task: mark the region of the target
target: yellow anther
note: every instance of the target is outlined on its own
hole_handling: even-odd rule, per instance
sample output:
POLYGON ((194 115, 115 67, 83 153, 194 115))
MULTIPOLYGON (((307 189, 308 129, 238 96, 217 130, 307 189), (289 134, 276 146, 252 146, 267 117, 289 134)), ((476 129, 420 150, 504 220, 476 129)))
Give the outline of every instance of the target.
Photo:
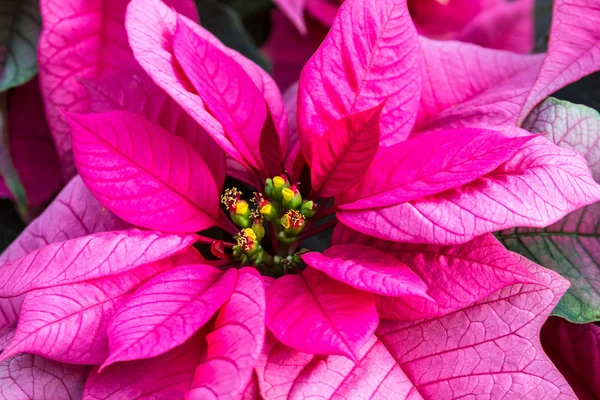
POLYGON ((246 215, 248 211, 249 206, 247 202, 243 200, 239 200, 241 201, 238 201, 235 207, 236 213, 242 215, 246 215))
POLYGON ((252 228, 247 228, 243 230, 244 234, 246 237, 251 239, 256 240, 257 238, 256 234, 252 228))
POLYGON ((284 188, 282 191, 283 198, 288 201, 292 200, 292 199, 294 196, 294 192, 289 188, 284 188))
POLYGON ((272 209, 272 205, 268 203, 264 205, 260 208, 260 213, 264 215, 268 215, 271 213, 272 209))
POLYGON ((273 184, 276 188, 280 188, 284 186, 286 182, 282 177, 278 176, 277 176, 273 178, 273 184))

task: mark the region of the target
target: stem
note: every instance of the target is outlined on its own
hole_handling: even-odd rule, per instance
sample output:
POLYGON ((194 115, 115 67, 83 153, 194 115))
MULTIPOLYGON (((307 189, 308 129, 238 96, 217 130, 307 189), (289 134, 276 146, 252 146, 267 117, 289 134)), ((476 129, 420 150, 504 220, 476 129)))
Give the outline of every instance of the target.
MULTIPOLYGON (((200 235, 197 241, 197 242, 211 245, 216 241, 218 241, 218 239, 217 239, 201 236, 200 235)), ((235 244, 231 242, 227 242, 223 241, 224 246, 228 248, 232 248, 235 244)))
POLYGON ((312 229, 310 229, 306 231, 301 235, 298 238, 299 241, 306 239, 308 237, 313 236, 317 234, 327 230, 335 226, 337 222, 338 222, 336 218, 335 218, 323 224, 312 229))

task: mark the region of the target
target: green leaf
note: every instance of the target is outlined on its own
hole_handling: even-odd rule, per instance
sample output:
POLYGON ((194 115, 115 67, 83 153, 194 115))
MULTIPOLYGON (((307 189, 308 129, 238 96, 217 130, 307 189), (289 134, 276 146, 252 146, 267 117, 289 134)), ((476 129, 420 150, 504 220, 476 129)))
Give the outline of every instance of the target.
POLYGON ((241 19, 235 10, 228 6, 212 0, 196 0, 202 26, 211 32, 222 42, 227 46, 239 52, 256 63, 264 69, 270 72, 270 66, 266 58, 251 39, 243 24, 241 19))
POLYGON ((18 172, 13 163, 11 155, 7 119, 6 93, 0 93, 0 174, 9 190, 14 197, 21 216, 26 220, 28 219, 28 206, 26 193, 18 172))
POLYGON ((26 82, 37 74, 37 45, 41 30, 41 19, 39 7, 39 0, 0 0, 0 91, 4 91, 22 84, 26 82))
MULTIPOLYGON (((518 228, 501 232, 496 234, 506 247, 525 256, 543 266, 556 271, 571 282, 570 288, 552 313, 575 323, 586 323, 600 320, 600 203, 596 203, 571 213, 556 223, 543 229, 527 228, 518 228)), ((522 127, 534 133, 547 133, 546 137, 562 147, 579 151, 587 160, 595 180, 600 183, 600 114, 593 109, 552 98, 548 98, 531 112, 522 127)))
POLYGON ((261 13, 265 13, 269 11, 273 6, 272 0, 222 0, 222 4, 223 3, 232 8, 244 19, 248 17, 254 16, 261 13))

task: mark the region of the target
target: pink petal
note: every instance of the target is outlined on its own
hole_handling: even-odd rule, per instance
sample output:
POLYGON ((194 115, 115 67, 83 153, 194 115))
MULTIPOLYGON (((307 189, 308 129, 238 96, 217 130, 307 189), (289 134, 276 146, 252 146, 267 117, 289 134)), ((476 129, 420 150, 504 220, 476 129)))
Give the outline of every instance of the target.
POLYGON ((207 335, 207 348, 205 356, 196 369, 191 387, 185 398, 189 400, 196 399, 234 399, 244 391, 249 382, 253 377, 253 369, 263 346, 265 334, 265 298, 263 284, 259 275, 254 268, 243 268, 239 272, 237 285, 230 299, 223 307, 217 317, 214 330, 207 335))
MULTIPOLYGON (((79 177, 76 177, 65 187, 49 207, 21 233, 19 237, 0 255, 0 263, 18 259, 48 244, 60 242, 94 233, 128 228, 127 224, 102 207, 87 189, 79 177)), ((12 333, 16 327, 23 296, 11 298, 0 299, 0 336, 2 349, 12 337, 12 333)))
POLYGON ((307 1, 308 0, 273 0, 274 2, 279 8, 292 22, 301 34, 306 34, 307 30, 304 19, 304 11, 307 1))
POLYGON ((493 125, 516 122, 515 114, 519 114, 522 104, 519 100, 524 98, 534 82, 544 57, 543 55, 520 55, 508 52, 483 48, 470 44, 452 41, 444 42, 433 41, 422 37, 421 41, 423 74, 420 107, 417 128, 421 130, 429 129, 428 125, 449 127, 457 125, 462 126, 493 125))
POLYGON ((254 372, 248 384, 242 393, 240 397, 241 400, 263 400, 260 394, 260 390, 257 376, 254 372))
POLYGON ((123 219, 138 226, 169 232, 192 232, 202 230, 214 225, 219 212, 218 192, 210 171, 201 157, 187 142, 169 133, 140 116, 126 111, 116 111, 102 114, 69 114, 68 118, 72 128, 75 159, 83 180, 100 202, 123 219))
POLYGON ((448 316, 413 322, 382 321, 375 337, 371 337, 360 353, 358 363, 341 356, 315 357, 311 360, 296 353, 272 346, 265 365, 259 365, 258 372, 266 381, 262 387, 275 399, 304 399, 309 398, 332 399, 433 399, 440 400, 499 395, 505 399, 577 399, 567 383, 543 352, 539 342, 540 327, 569 285, 565 280, 534 265, 530 271, 537 275, 538 282, 526 285, 513 285, 479 302, 448 316))
POLYGON ((0 256, 0 263, 14 260, 22 257, 46 245, 80 237, 99 232, 114 231, 128 228, 128 225, 102 206, 89 191, 79 177, 75 177, 60 193, 47 209, 24 230, 21 234, 0 256))
POLYGON ((445 38, 452 37, 452 34, 460 30, 480 13, 484 10, 504 0, 454 0, 450 1, 426 0, 408 0, 409 7, 411 14, 420 33, 427 36, 441 38, 445 38))
POLYGON ((531 52, 534 46, 535 33, 534 16, 535 0, 519 0, 510 2, 501 1, 485 9, 460 30, 454 39, 460 41, 473 43, 484 47, 511 51, 525 54, 531 52))
MULTIPOLYGON (((98 0, 83 2, 76 0, 43 0, 40 5, 43 23, 43 28, 39 43, 38 52, 40 68, 40 83, 46 106, 46 112, 66 180, 70 179, 75 173, 71 149, 69 127, 58 109, 71 112, 85 112, 89 109, 84 88, 77 79, 103 76, 134 68, 136 64, 128 44, 124 24, 124 18, 127 1, 121 0, 98 0)), ((170 4, 194 17, 196 13, 192 2, 188 0, 169 0, 170 4)))
MULTIPOLYGON (((289 400, 288 395, 296 377, 317 356, 301 352, 293 348, 287 346, 278 341, 270 332, 267 332, 265 343, 262 353, 257 362, 256 371, 261 389, 265 399, 274 400, 289 400)), ((340 356, 340 358, 346 359, 346 357, 340 356)))
MULTIPOLYGON (((419 400, 423 399, 418 392, 402 368, 390 354, 388 349, 372 335, 361 351, 356 363, 345 357, 338 356, 316 357, 306 364, 295 376, 285 370, 291 369, 286 365, 279 367, 285 371, 278 381, 278 386, 282 386, 289 390, 286 398, 291 399, 317 398, 338 400, 349 399, 363 400, 378 399, 390 399, 419 400)), ((285 364, 298 360, 298 355, 291 360, 285 360, 285 364)))
POLYGON ((93 369, 85 385, 83 400, 93 400, 151 399, 183 399, 186 392, 189 388, 194 374, 194 370, 202 355, 206 349, 206 345, 203 333, 199 333, 182 345, 177 347, 169 352, 157 357, 143 360, 113 364, 99 373, 98 367, 93 369))
POLYGON ((267 290, 267 327, 282 342, 301 351, 316 354, 339 354, 354 358, 377 326, 378 319, 372 294, 354 289, 334 280, 318 270, 307 268, 301 274, 284 276, 273 282, 267 290))
POLYGON ((107 325, 114 312, 124 303, 129 292, 157 273, 173 267, 173 263, 168 260, 151 264, 117 275, 69 285, 56 286, 30 292, 25 297, 19 318, 19 323, 13 339, 0 358, 5 359, 23 351, 41 355, 57 361, 80 364, 98 364, 103 362, 109 354, 108 348, 107 325))
POLYGON ((600 382, 597 378, 600 374, 600 327, 592 323, 584 324, 572 324, 561 318, 553 317, 548 320, 542 329, 541 334, 542 345, 545 351, 576 393, 579 400, 594 400, 600 397, 600 382))
POLYGON ((389 240, 422 243, 450 244, 463 243, 485 233, 516 226, 545 227, 557 221, 570 212, 600 199, 600 188, 593 180, 586 162, 580 154, 568 149, 561 148, 538 136, 524 145, 514 157, 493 172, 466 185, 425 198, 385 208, 361 211, 345 211, 337 214, 341 222, 364 233, 389 240))
POLYGON ((306 11, 323 25, 329 28, 333 23, 338 11, 339 5, 345 0, 306 0, 306 11))
POLYGON ((399 204, 422 198, 470 183, 494 170, 503 163, 511 159, 527 141, 531 140, 534 136, 525 136, 510 138, 499 132, 481 129, 457 129, 436 131, 402 143, 380 150, 359 184, 340 197, 342 210, 353 210, 399 204))
POLYGON ((28 206, 34 208, 33 213, 35 217, 37 207, 43 206, 59 191, 62 186, 61 172, 55 146, 45 119, 43 105, 40 93, 38 80, 34 79, 26 84, 9 91, 7 97, 7 106, 9 111, 7 117, 7 128, 10 145, 11 157, 25 190, 27 197, 28 206))
POLYGON ((194 120, 200 124, 223 149, 229 155, 243 164, 247 164, 242 154, 230 140, 222 124, 204 108, 203 102, 198 95, 192 93, 194 89, 173 54, 173 38, 177 25, 177 18, 182 19, 195 36, 209 41, 220 50, 236 61, 245 71, 262 94, 274 119, 283 149, 287 146, 287 128, 284 118, 283 109, 276 86, 268 74, 259 67, 236 52, 226 47, 205 30, 174 11, 159 0, 132 0, 127 13, 127 29, 131 45, 137 60, 151 78, 185 110, 194 120))
POLYGON ((266 118, 266 104, 263 97, 256 86, 240 65, 211 42, 218 40, 207 35, 203 37, 196 34, 184 21, 179 21, 173 40, 173 46, 176 58, 199 95, 205 103, 207 108, 224 127, 229 138, 239 150, 246 161, 255 168, 262 168, 261 160, 256 158, 255 149, 259 148, 260 139, 262 128, 266 118))
POLYGON ((416 273, 426 285, 429 298, 421 296, 395 298, 380 296, 376 297, 380 317, 389 319, 412 320, 443 315, 459 310, 485 298, 493 293, 510 285, 521 283, 530 283, 535 280, 492 235, 485 235, 465 244, 452 246, 416 245, 383 241, 357 233, 339 224, 334 233, 333 244, 345 243, 349 245, 367 245, 394 256, 416 273))
POLYGON ((293 84, 299 80, 302 69, 306 63, 315 52, 328 33, 328 29, 312 18, 308 17, 306 19, 307 33, 304 35, 300 34, 297 29, 284 14, 274 9, 271 15, 271 32, 262 49, 271 61, 274 79, 282 90, 287 90, 293 84))
POLYGON ((534 107, 549 95, 568 84, 577 80, 600 69, 600 65, 597 60, 600 56, 600 28, 598 24, 600 17, 600 9, 594 0, 556 0, 554 4, 552 25, 548 47, 548 52, 534 85, 524 101, 519 117, 520 124, 534 107))
POLYGON ((205 265, 185 265, 160 274, 138 289, 117 312, 108 325, 108 333, 110 354, 102 366, 101 370, 116 362, 156 357, 182 344, 201 328, 230 297, 236 282, 236 270, 230 270, 224 274, 218 269, 205 265))
POLYGON ((88 367, 75 365, 64 364, 49 360, 37 355, 23 354, 4 361, 0 365, 0 395, 5 399, 52 399, 61 400, 81 398, 82 393, 87 373, 88 367))
POLYGON ((139 266, 167 258, 194 243, 197 237, 193 234, 183 235, 171 235, 134 229, 129 231, 97 233, 59 243, 52 244, 34 251, 19 259, 5 263, 0 270, 0 297, 13 297, 34 289, 70 284, 117 274, 133 269, 139 266))
POLYGON ((90 110, 95 113, 124 110, 139 114, 169 132, 184 139, 194 147, 208 165, 219 188, 222 187, 225 176, 225 155, 223 151, 201 127, 173 100, 162 90, 141 70, 129 73, 96 79, 86 80, 82 82, 87 89, 90 106, 90 110))
POLYGON ((312 160, 311 177, 312 188, 317 192, 320 197, 333 197, 353 187, 362 178, 375 156, 379 147, 380 133, 380 118, 382 109, 385 105, 385 101, 372 109, 347 116, 335 122, 317 141, 317 146, 312 160))
POLYGON ((387 296, 400 297, 408 295, 427 297, 427 286, 412 270, 393 256, 387 253, 366 246, 352 244, 354 245, 337 245, 329 248, 322 254, 313 252, 302 255, 303 260, 311 267, 325 273, 332 278, 360 290, 366 291, 387 296))
POLYGON ((301 142, 303 152, 308 160, 312 160, 315 139, 322 135, 336 121, 350 114, 375 107, 387 98, 388 100, 381 117, 381 142, 385 145, 391 145, 406 139, 411 129, 417 113, 420 88, 420 74, 418 39, 404 0, 349 0, 343 3, 327 38, 306 65, 301 76, 299 94, 299 128, 302 133, 301 142))

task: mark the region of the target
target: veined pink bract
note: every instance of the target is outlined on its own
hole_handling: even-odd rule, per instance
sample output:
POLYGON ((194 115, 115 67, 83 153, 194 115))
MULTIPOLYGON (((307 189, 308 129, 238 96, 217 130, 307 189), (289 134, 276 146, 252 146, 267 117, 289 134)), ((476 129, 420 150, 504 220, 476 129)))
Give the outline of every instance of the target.
MULTIPOLYGON (((549 91, 600 68, 595 59, 599 28, 584 24, 578 32, 587 39, 568 49, 554 35, 547 55, 527 56, 456 42, 439 42, 419 37, 405 0, 347 0, 342 4, 325 41, 304 67, 299 84, 283 97, 271 77, 251 61, 220 43, 211 33, 160 0, 132 0, 114 30, 126 34, 127 65, 112 76, 95 76, 77 86, 92 113, 80 108, 61 110, 46 102, 48 114, 57 116, 55 136, 67 135, 79 175, 9 251, 0 270, 0 305, 15 312, 2 324, 6 347, 0 358, 9 373, 15 360, 31 361, 30 353, 64 363, 63 370, 83 374, 74 364, 93 366, 83 390, 83 399, 113 398, 258 399, 325 397, 454 399, 477 393, 503 394, 505 398, 575 399, 574 392, 543 351, 538 339, 541 326, 567 289, 568 281, 506 250, 491 232, 518 226, 545 227, 577 209, 600 200, 600 189, 582 156, 516 125, 549 91), (330 248, 313 252, 306 239, 335 227, 330 248), (225 172, 240 184, 223 189, 225 172), (449 53, 464 55, 469 62, 447 61, 449 53), (432 69, 443 62, 447 72, 436 76, 432 69), (85 206, 68 197, 75 190, 85 206), (56 227, 46 221, 59 216, 56 227)), ((566 6, 558 0, 554 15, 557 31, 565 31, 563 10, 598 16, 599 12, 584 1, 566 6)), ((69 144, 60 153, 68 160, 69 144)))

